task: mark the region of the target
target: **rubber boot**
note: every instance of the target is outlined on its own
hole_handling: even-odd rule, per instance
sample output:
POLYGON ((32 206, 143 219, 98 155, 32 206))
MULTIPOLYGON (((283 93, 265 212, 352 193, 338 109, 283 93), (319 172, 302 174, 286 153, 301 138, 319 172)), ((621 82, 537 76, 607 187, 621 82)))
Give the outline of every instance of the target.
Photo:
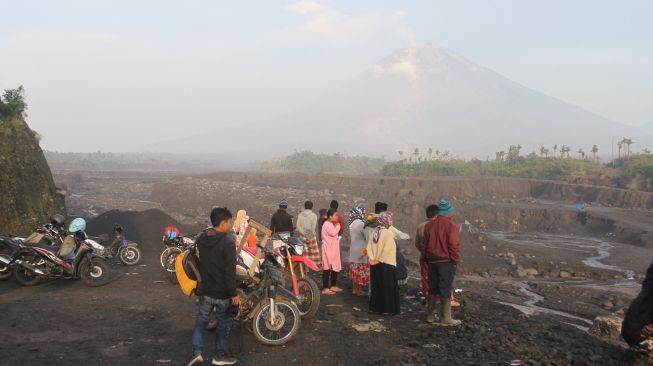
POLYGON ((430 295, 428 296, 427 305, 427 315, 426 322, 429 323, 433 323, 437 322, 436 311, 437 311, 436 306, 436 302, 435 295, 430 295))
POLYGON ((452 317, 451 298, 444 299, 443 297, 441 304, 441 306, 443 317, 441 320, 441 326, 445 327, 452 326, 459 326, 462 321, 454 319, 452 317))

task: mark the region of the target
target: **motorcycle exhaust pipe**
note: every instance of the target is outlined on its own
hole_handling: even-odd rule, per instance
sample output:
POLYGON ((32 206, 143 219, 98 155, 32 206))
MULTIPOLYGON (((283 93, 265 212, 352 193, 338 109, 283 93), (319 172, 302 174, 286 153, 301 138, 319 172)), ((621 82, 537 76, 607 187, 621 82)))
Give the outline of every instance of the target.
POLYGON ((30 264, 24 261, 17 259, 14 263, 18 264, 23 267, 39 275, 45 275, 45 273, 39 269, 38 269, 34 267, 30 264))
POLYGON ((20 265, 29 270, 37 274, 41 275, 45 275, 45 273, 39 269, 38 269, 34 267, 28 263, 18 259, 13 260, 4 256, 0 256, 0 261, 2 264, 9 265, 15 264, 20 265))

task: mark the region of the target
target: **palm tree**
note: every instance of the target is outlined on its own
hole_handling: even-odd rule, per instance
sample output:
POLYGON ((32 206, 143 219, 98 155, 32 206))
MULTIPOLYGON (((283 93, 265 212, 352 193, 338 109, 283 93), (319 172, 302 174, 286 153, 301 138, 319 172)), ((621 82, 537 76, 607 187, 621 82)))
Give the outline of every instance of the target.
POLYGON ((598 161, 597 158, 597 154, 599 150, 596 144, 595 143, 592 147, 591 151, 592 153, 593 159, 595 162, 598 161))
POLYGON ((428 157, 430 161, 432 159, 432 155, 434 150, 432 147, 429 147, 428 150, 428 157))
POLYGON ((436 149, 435 152, 436 159, 439 159, 441 152, 440 150, 436 149))
POLYGON ((579 148, 577 152, 578 152, 579 156, 579 158, 584 159, 585 157, 585 153, 583 149, 581 148, 579 148))
POLYGON ((420 154, 420 152, 419 148, 415 148, 414 151, 415 161, 417 162, 419 154, 420 154))
POLYGON ((626 144, 627 148, 627 156, 629 156, 631 152, 630 145, 634 144, 634 141, 630 138, 624 138, 624 143, 626 144))
POLYGON ((561 158, 565 158, 564 157, 566 150, 566 145, 562 145, 560 146, 561 158))
POLYGON ((621 158, 621 154, 622 146, 623 145, 622 141, 620 141, 617 143, 618 147, 618 158, 621 158))
POLYGON ((553 147, 554 156, 558 155, 557 154, 558 149, 558 145, 556 144, 554 144, 553 147))

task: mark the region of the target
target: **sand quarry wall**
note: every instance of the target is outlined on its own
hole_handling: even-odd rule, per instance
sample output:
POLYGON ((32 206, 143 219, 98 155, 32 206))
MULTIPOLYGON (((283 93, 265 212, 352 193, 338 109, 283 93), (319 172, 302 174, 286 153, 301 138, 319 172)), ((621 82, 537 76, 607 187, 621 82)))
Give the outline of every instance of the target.
POLYGON ((605 187, 570 184, 561 182, 497 177, 444 177, 422 178, 366 177, 348 176, 258 173, 242 173, 235 172, 213 174, 208 177, 258 185, 263 184, 282 187, 295 187, 311 189, 330 189, 345 190, 352 187, 356 193, 369 197, 376 197, 380 199, 397 198, 409 196, 425 202, 432 202, 441 196, 461 198, 488 199, 493 197, 502 198, 518 198, 531 197, 550 200, 572 202, 579 201, 608 206, 627 208, 653 209, 653 193, 605 187))
POLYGON ((617 240, 638 245, 648 245, 647 233, 625 227, 611 219, 592 214, 580 215, 575 211, 573 203, 579 200, 614 210, 611 206, 644 209, 651 207, 652 194, 600 187, 576 185, 555 182, 493 177, 398 178, 291 174, 225 172, 201 176, 181 177, 154 186, 151 200, 159 202, 164 210, 198 222, 205 220, 212 206, 224 205, 233 209, 246 208, 252 217, 266 224, 276 207, 279 198, 289 199, 291 213, 295 215, 300 211, 304 200, 309 199, 315 202, 315 208, 327 207, 332 198, 341 202, 341 211, 347 212, 352 206, 361 204, 371 210, 375 201, 387 201, 395 215, 396 226, 410 233, 417 224, 424 220, 424 207, 447 196, 457 208, 457 222, 462 223, 466 220, 475 226, 486 225, 489 230, 513 230, 516 221, 519 230, 604 235, 615 235, 617 240))

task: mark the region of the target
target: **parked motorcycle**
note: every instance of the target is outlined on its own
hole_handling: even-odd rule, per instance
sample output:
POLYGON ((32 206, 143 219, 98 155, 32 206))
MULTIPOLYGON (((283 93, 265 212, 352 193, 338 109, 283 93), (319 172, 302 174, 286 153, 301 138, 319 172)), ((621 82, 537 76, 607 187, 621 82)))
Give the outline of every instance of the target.
POLYGON ((84 240, 96 249, 96 254, 109 260, 117 258, 125 265, 135 265, 139 263, 141 257, 141 253, 139 248, 139 244, 126 239, 125 239, 122 226, 114 226, 114 238, 108 245, 104 246, 109 240, 108 236, 92 237, 88 237, 84 240))
POLYGON ((178 233, 173 231, 166 231, 166 232, 162 239, 162 243, 164 246, 164 248, 160 255, 160 261, 161 265, 165 270, 166 266, 166 261, 171 253, 175 252, 180 253, 195 242, 193 238, 187 235, 178 233))
MULTIPOLYGON (((64 238, 64 244, 60 247, 43 244, 35 244, 31 246, 24 246, 19 258, 20 262, 14 267, 14 276, 17 282, 24 286, 34 286, 44 279, 53 278, 75 279, 80 278, 87 286, 101 286, 109 282, 110 265, 105 259, 97 255, 95 248, 84 240, 76 247, 62 258, 60 250, 66 245, 64 238)), ((68 231, 74 236, 83 235, 86 225, 84 219, 74 219, 68 231)))
POLYGON ((67 231, 65 218, 59 214, 54 214, 48 223, 38 225, 33 233, 23 240, 25 244, 44 244, 58 246, 62 244, 64 239, 67 235, 67 231))
POLYGON ((22 262, 20 258, 23 253, 31 252, 30 248, 23 243, 23 238, 15 237, 0 237, 0 280, 8 280, 13 276, 14 268, 22 262))
POLYGON ((283 345, 294 338, 298 332, 301 322, 300 312, 294 302, 300 301, 293 293, 283 287, 284 277, 281 269, 285 266, 285 260, 280 254, 273 250, 262 247, 259 247, 265 255, 258 274, 254 276, 249 276, 242 262, 238 264, 237 279, 239 283, 237 291, 241 301, 235 320, 251 322, 252 330, 257 340, 263 344, 275 346, 283 345))
POLYGON ((280 251, 285 262, 285 273, 294 294, 298 299, 297 306, 303 319, 308 319, 314 317, 319 308, 321 296, 320 290, 318 284, 306 274, 305 267, 317 272, 320 268, 311 260, 304 256, 306 249, 306 244, 299 238, 295 237, 277 236, 272 236, 273 247, 280 251))

